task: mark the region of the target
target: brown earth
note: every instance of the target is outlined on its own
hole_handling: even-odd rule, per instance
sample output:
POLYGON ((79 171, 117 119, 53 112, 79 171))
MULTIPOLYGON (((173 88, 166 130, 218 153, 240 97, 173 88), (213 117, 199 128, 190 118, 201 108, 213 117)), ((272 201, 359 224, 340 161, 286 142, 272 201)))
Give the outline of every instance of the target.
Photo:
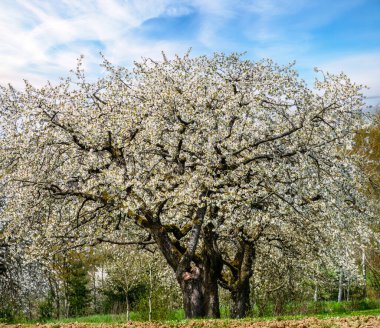
POLYGON ((148 322, 129 322, 121 324, 99 324, 77 323, 54 324, 12 325, 0 324, 0 328, 30 328, 34 327, 43 328, 123 328, 121 327, 130 328, 134 327, 139 328, 171 328, 175 327, 180 328, 199 328, 203 327, 207 328, 228 327, 239 328, 237 327, 250 328, 262 328, 266 327, 271 328, 328 328, 333 328, 340 327, 344 328, 353 327, 357 328, 362 327, 380 328, 380 316, 356 316, 354 317, 336 318, 324 319, 308 318, 296 320, 284 320, 256 322, 233 320, 203 320, 192 321, 185 323, 170 323, 148 322))

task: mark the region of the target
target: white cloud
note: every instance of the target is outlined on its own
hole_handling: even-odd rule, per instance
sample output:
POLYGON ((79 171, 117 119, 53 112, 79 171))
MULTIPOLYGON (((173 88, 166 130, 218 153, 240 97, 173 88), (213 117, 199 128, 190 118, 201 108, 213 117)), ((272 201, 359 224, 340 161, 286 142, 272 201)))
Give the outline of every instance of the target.
MULTIPOLYGON (((0 84, 11 83, 17 87, 22 87, 24 78, 38 84, 48 79, 57 80, 59 76, 67 75, 68 71, 75 66, 75 58, 84 53, 86 64, 95 69, 100 60, 99 50, 119 63, 136 59, 143 55, 157 55, 163 50, 171 50, 181 48, 170 42, 149 41, 140 40, 133 35, 132 31, 148 19, 157 17, 167 12, 169 0, 133 0, 127 1, 105 0, 89 1, 64 0, 59 2, 43 2, 35 0, 21 1, 0 3, 0 84), (89 48, 87 42, 93 42, 93 46, 89 48)), ((177 13, 172 10, 171 14, 181 15, 186 13, 177 5, 177 13)))
POLYGON ((48 79, 55 81, 61 76, 66 76, 69 70, 73 68, 80 53, 85 55, 85 64, 93 75, 99 73, 98 65, 101 60, 97 52, 101 51, 115 64, 129 65, 143 56, 159 58, 163 49, 168 55, 185 53, 190 47, 195 46, 194 55, 202 51, 210 52, 223 49, 227 51, 249 51, 248 55, 255 58, 270 57, 283 64, 296 59, 300 68, 310 77, 314 65, 333 72, 344 70, 354 80, 372 87, 367 93, 371 96, 380 94, 380 70, 379 66, 380 56, 379 52, 353 55, 326 61, 326 53, 313 52, 313 29, 332 21, 336 15, 341 15, 345 8, 353 6, 361 0, 353 0, 348 4, 331 4, 331 10, 310 15, 298 15, 296 19, 284 27, 282 18, 313 10, 315 3, 304 0, 155 0, 63 0, 59 1, 19 0, 2 0, 0 6, 0 84, 11 83, 18 87, 22 87, 24 78, 35 84, 41 85, 48 79), (137 32, 147 20, 159 17, 176 17, 188 15, 196 12, 197 25, 195 31, 196 36, 181 40, 148 39, 137 32), (240 30, 235 30, 234 24, 239 24, 240 30), (226 38, 225 31, 232 33, 226 38))
POLYGON ((170 5, 166 8, 165 13, 166 15, 174 17, 183 16, 191 14, 194 10, 192 7, 187 5, 183 3, 177 3, 170 5))
POLYGON ((368 86, 370 89, 363 92, 369 97, 380 96, 380 52, 375 52, 371 53, 365 53, 346 56, 322 63, 317 66, 328 72, 335 73, 345 72, 354 82, 368 86))

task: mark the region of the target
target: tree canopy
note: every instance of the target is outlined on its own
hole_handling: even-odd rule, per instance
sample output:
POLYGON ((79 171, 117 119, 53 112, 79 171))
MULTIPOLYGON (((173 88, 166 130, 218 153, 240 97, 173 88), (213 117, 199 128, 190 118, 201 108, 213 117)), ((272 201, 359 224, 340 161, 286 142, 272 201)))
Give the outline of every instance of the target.
POLYGON ((2 86, 0 98, 0 191, 6 198, 3 214, 8 232, 12 237, 27 239, 32 254, 48 253, 85 245, 106 242, 125 244, 138 244, 147 249, 155 243, 173 270, 181 286, 187 316, 219 316, 217 283, 235 295, 234 316, 242 316, 247 306, 246 288, 257 260, 273 263, 272 259, 286 254, 287 259, 297 258, 306 269, 310 258, 330 261, 339 253, 342 259, 349 246, 366 239, 369 214, 365 196, 360 192, 361 176, 351 151, 354 133, 363 126, 361 109, 363 105, 361 87, 351 82, 347 76, 325 74, 312 91, 291 66, 279 66, 269 60, 254 62, 242 59, 237 54, 193 57, 187 55, 169 60, 165 56, 160 62, 145 58, 131 69, 116 67, 104 59, 105 76, 92 83, 87 80, 79 62, 75 77, 62 80, 59 84, 36 88, 27 83, 24 92, 2 86))

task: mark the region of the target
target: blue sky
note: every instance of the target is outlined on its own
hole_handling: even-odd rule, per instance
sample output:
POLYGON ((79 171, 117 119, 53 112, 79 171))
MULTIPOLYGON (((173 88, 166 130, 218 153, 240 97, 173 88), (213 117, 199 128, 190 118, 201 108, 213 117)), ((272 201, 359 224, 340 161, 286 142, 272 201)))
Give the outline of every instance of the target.
POLYGON ((59 77, 67 75, 69 70, 75 67, 76 60, 82 53, 85 57, 85 65, 91 76, 101 75, 99 50, 114 64, 130 66, 134 61, 142 57, 160 58, 162 49, 170 57, 176 54, 184 54, 191 46, 193 55, 210 54, 216 51, 229 52, 247 52, 246 57, 255 60, 268 57, 283 65, 296 59, 296 67, 303 78, 312 83, 314 75, 313 68, 317 67, 330 72, 346 72, 355 81, 368 85, 370 89, 365 93, 375 101, 380 101, 380 74, 380 0, 187 0, 38 0, 0 0, 0 84, 10 83, 21 88, 24 78, 40 86, 47 80, 57 81, 59 77))

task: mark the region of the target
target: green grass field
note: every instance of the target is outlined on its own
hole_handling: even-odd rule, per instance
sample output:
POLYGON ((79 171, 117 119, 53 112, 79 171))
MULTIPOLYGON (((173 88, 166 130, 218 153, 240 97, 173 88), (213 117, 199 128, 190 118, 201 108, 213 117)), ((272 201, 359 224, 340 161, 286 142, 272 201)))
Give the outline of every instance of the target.
MULTIPOLYGON (((242 319, 238 321, 246 324, 250 323, 268 322, 278 322, 294 320, 308 320, 312 318, 323 320, 327 320, 332 318, 367 317, 375 316, 380 318, 380 300, 366 300, 358 302, 332 302, 334 301, 313 303, 293 304, 286 310, 287 315, 277 316, 259 316, 255 315, 252 317, 242 319), (304 313, 302 314, 291 314, 293 313, 304 313)), ((24 324, 28 325, 43 324, 48 324, 52 327, 71 323, 84 324, 97 324, 114 325, 127 323, 127 314, 98 314, 84 316, 45 320, 36 320, 30 321, 23 319, 15 320, 12 324, 24 324)), ((153 322, 161 323, 171 327, 182 325, 193 322, 204 322, 204 320, 196 320, 189 321, 185 319, 183 310, 179 309, 163 315, 158 319, 153 322)), ((146 313, 138 312, 130 312, 130 321, 137 323, 147 322, 146 313)), ((223 325, 227 325, 233 322, 229 318, 228 307, 223 307, 221 312, 222 316, 222 320, 217 322, 216 326, 223 325)), ((254 309, 254 314, 257 310, 258 309, 254 309)))
MULTIPOLYGON (((368 310, 361 310, 341 312, 343 311, 319 314, 307 315, 295 315, 277 316, 273 316, 250 318, 240 319, 243 321, 248 321, 252 322, 261 321, 273 321, 294 320, 303 319, 311 316, 319 319, 338 318, 357 316, 380 316, 380 309, 370 309, 368 310)), ((97 315, 83 316, 81 317, 65 318, 53 320, 48 320, 47 323, 100 323, 115 324, 128 322, 126 314, 99 314, 97 315)), ((165 320, 166 323, 175 322, 186 322, 182 311, 178 311, 176 315, 174 314, 170 320, 165 320)), ((139 314, 132 312, 130 316, 130 321, 141 321, 139 314)), ((37 323, 35 321, 28 323, 37 323)), ((228 320, 226 317, 224 320, 228 320)))
POLYGON ((239 320, 233 320, 226 318, 218 320, 207 319, 189 320, 185 320, 181 311, 177 313, 178 318, 171 320, 147 322, 139 321, 139 314, 135 313, 131 313, 131 321, 128 322, 125 314, 113 315, 109 314, 67 318, 56 320, 51 320, 44 322, 22 322, 10 324, 4 324, 0 323, 0 328, 89 328, 93 327, 112 328, 122 327, 149 328, 301 328, 337 328, 360 327, 380 327, 380 309, 370 309, 366 310, 361 310, 345 312, 335 312, 311 315, 274 316, 251 318, 247 318, 239 320))

